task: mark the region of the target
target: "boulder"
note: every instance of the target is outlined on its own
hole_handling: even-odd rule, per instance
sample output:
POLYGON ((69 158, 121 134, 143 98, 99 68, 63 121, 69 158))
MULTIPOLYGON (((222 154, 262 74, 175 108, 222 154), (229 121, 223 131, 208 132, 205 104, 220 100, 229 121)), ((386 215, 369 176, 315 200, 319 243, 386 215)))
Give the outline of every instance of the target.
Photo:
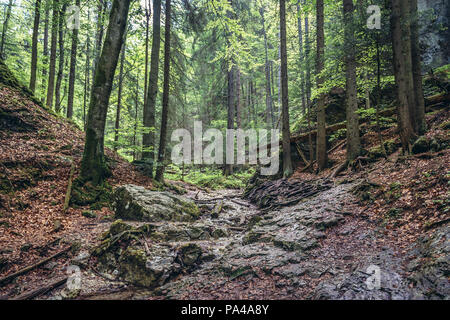
POLYGON ((197 219, 200 214, 200 210, 193 201, 185 197, 167 192, 161 192, 151 191, 139 186, 131 185, 126 185, 115 189, 114 196, 115 217, 119 219, 136 221, 157 222, 165 221, 186 222, 191 222, 197 219))

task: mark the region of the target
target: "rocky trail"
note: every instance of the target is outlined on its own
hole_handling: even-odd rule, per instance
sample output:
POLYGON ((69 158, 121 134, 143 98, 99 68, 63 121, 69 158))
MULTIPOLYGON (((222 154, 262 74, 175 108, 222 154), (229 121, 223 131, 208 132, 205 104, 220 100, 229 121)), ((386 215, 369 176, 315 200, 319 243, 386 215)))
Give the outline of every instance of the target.
POLYGON ((303 199, 296 204, 277 209, 261 210, 255 205, 242 198, 241 192, 231 190, 217 191, 208 193, 194 189, 181 196, 166 192, 154 192, 130 184, 115 190, 116 222, 103 223, 94 230, 103 232, 100 243, 85 242, 76 256, 66 265, 79 273, 70 279, 79 285, 69 285, 42 295, 40 299, 280 299, 399 299, 448 298, 450 291, 448 279, 449 228, 445 226, 437 230, 431 238, 424 237, 411 247, 407 254, 400 253, 389 242, 385 230, 371 222, 357 204, 358 200, 353 191, 363 182, 359 180, 337 185, 332 183, 325 189, 303 199))

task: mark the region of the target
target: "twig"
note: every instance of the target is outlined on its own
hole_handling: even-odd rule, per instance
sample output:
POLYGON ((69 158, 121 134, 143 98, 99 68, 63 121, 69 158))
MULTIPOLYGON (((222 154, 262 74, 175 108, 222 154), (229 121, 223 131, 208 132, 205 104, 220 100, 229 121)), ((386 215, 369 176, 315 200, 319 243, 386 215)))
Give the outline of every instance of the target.
POLYGON ((29 300, 35 298, 44 294, 51 291, 67 282, 68 278, 69 277, 65 277, 63 278, 58 280, 48 285, 41 287, 37 289, 31 290, 23 294, 13 298, 10 300, 29 300))

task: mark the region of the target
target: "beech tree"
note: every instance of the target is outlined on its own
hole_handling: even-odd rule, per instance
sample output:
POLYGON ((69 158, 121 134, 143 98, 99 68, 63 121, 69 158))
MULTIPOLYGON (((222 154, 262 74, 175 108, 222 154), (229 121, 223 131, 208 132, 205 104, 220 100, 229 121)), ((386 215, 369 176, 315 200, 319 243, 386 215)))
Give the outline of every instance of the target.
POLYGON ((95 74, 86 126, 86 138, 81 168, 80 177, 83 182, 89 181, 94 185, 102 184, 104 179, 108 174, 108 170, 105 162, 104 151, 104 134, 106 118, 113 80, 123 42, 124 35, 127 22, 129 9, 131 0, 114 0, 111 10, 109 23, 103 47, 95 74))

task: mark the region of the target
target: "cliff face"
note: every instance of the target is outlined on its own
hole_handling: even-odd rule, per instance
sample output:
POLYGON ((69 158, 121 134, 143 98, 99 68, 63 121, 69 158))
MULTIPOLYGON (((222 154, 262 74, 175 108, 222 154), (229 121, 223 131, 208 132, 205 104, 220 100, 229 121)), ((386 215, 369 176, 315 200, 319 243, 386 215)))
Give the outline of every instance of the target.
POLYGON ((439 67, 450 63, 450 48, 449 44, 450 40, 449 22, 450 12, 450 2, 447 0, 418 0, 418 8, 420 13, 421 25, 421 36, 420 41, 423 52, 422 56, 425 67, 424 71, 428 71, 431 68, 439 67))

